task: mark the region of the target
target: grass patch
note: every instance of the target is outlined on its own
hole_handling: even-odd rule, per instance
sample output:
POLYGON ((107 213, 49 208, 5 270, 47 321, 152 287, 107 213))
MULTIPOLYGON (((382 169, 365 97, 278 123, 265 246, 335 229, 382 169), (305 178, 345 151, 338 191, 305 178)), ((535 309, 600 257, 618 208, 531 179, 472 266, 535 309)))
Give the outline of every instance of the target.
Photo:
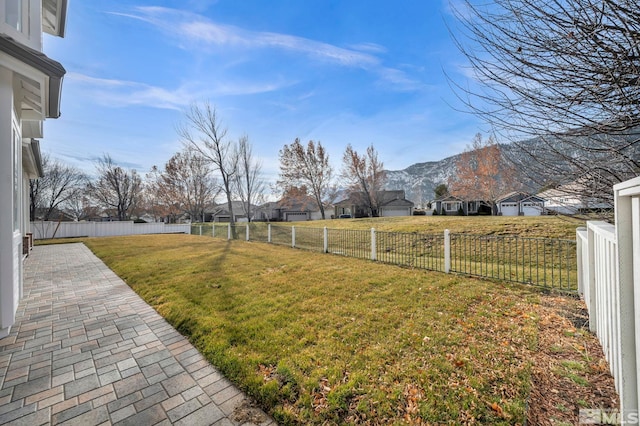
POLYGON ((409 217, 392 217, 349 219, 297 222, 295 226, 326 227, 336 229, 367 229, 374 228, 378 231, 417 233, 442 233, 446 228, 454 233, 489 235, 518 235, 522 237, 539 238, 561 238, 576 239, 576 227, 585 226, 585 220, 561 216, 519 216, 515 217, 499 216, 413 216, 409 217))
POLYGON ((523 423, 531 373, 531 353, 536 347, 537 320, 535 308, 539 295, 533 289, 492 283, 464 277, 402 268, 361 260, 318 254, 282 247, 181 235, 160 235, 85 239, 85 243, 154 308, 190 340, 227 377, 251 395, 282 424, 326 424, 385 423, 420 421, 437 424, 462 423, 508 424, 523 423))

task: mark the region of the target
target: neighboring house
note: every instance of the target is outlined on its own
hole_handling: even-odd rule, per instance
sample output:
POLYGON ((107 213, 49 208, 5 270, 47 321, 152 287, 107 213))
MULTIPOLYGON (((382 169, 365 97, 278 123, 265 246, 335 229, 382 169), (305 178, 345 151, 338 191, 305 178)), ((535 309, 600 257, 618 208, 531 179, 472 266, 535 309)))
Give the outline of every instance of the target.
POLYGON ((566 214, 571 215, 591 211, 595 209, 610 209, 613 207, 606 203, 579 195, 583 188, 577 184, 573 183, 546 190, 536 195, 545 200, 545 212, 553 214, 566 214))
POLYGON ((45 214, 50 213, 47 220, 52 221, 75 221, 75 218, 69 214, 57 208, 53 208, 49 213, 47 208, 37 208, 35 211, 35 220, 38 221, 44 220, 45 214))
MULTIPOLYGON (((210 222, 230 222, 230 218, 231 216, 226 202, 225 202, 205 211, 205 221, 210 222)), ((249 221, 245 212, 245 205, 240 201, 232 201, 232 206, 234 217, 234 222, 245 222, 249 221)), ((252 220, 259 218, 256 212, 257 206, 251 205, 251 212, 252 220)))
MULTIPOLYGON (((284 221, 289 222, 313 220, 322 220, 322 215, 314 198, 310 196, 285 199, 286 197, 276 202, 269 202, 257 208, 256 213, 256 220, 269 221, 284 221)), ((325 216, 329 214, 330 208, 325 205, 325 216)))
POLYGON ((458 215, 461 211, 463 215, 491 214, 492 208, 484 202, 480 200, 465 200, 451 195, 447 195, 432 202, 433 211, 440 215, 444 214, 449 215, 458 215))
POLYGON ((15 320, 15 315, 19 300, 23 293, 23 260, 28 253, 30 228, 29 215, 29 179, 41 177, 43 173, 38 138, 43 138, 43 122, 48 118, 58 118, 60 114, 61 87, 65 70, 62 65, 42 53, 42 31, 55 36, 64 37, 67 0, 3 0, 0 9, 0 213, 0 337, 7 336, 15 320))
POLYGON ((406 199, 404 190, 384 190, 377 193, 378 206, 378 210, 371 212, 363 193, 351 193, 348 198, 336 203, 334 207, 334 217, 341 217, 350 216, 356 218, 375 216, 385 217, 398 216, 410 216, 413 212, 414 203, 406 199))
POLYGON ((497 213, 498 215, 507 216, 538 216, 544 214, 545 200, 539 196, 529 194, 522 192, 512 192, 502 197, 496 201, 497 213))

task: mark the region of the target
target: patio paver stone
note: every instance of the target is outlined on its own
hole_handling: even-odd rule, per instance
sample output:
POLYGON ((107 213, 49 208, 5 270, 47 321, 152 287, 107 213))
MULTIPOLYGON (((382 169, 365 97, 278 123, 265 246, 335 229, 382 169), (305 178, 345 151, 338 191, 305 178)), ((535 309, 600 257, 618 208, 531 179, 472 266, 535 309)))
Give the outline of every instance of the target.
POLYGON ((25 262, 24 293, 10 335, 0 340, 0 424, 74 424, 83 425, 124 424, 147 425, 155 424, 216 425, 243 425, 243 419, 261 419, 260 426, 275 425, 274 421, 262 411, 251 406, 247 397, 227 380, 182 336, 136 294, 82 243, 35 246, 25 262))

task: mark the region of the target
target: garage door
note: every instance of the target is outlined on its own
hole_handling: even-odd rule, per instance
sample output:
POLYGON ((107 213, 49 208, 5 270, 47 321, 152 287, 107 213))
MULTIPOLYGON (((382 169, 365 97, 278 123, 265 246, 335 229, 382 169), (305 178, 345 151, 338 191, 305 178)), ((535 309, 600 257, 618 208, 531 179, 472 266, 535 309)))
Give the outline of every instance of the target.
POLYGON ((287 218, 286 220, 290 222, 299 221, 304 221, 308 220, 308 214, 305 212, 291 212, 287 213, 287 218))
POLYGON ((541 215, 542 209, 543 209, 542 204, 543 203, 535 202, 524 202, 523 205, 522 210, 523 208, 523 214, 526 216, 537 216, 541 215))
POLYGON ((382 216, 386 217, 399 216, 408 216, 408 209, 406 208, 383 208, 382 211, 382 216))
POLYGON ((518 216, 519 212, 518 205, 517 203, 501 203, 501 211, 503 216, 518 216))

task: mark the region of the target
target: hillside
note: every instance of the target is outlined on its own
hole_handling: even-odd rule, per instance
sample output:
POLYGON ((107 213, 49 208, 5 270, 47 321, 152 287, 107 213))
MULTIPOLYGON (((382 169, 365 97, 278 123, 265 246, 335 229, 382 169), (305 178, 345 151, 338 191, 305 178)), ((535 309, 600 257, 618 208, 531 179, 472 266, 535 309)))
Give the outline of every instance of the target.
MULTIPOLYGON (((500 144, 503 155, 515 163, 519 174, 513 186, 514 191, 521 189, 531 192, 539 191, 543 183, 551 183, 560 184, 574 181, 587 171, 584 166, 606 165, 609 170, 618 169, 618 174, 621 180, 627 176, 633 177, 627 162, 620 160, 625 156, 630 159, 640 159, 640 130, 614 137, 598 136, 588 138, 581 136, 564 139, 555 138, 550 142, 535 137, 517 144, 500 144), (543 163, 532 159, 544 159, 543 163)), ((384 189, 405 189, 406 197, 418 206, 424 205, 435 198, 434 187, 447 181, 456 171, 455 165, 461 153, 441 160, 414 164, 403 170, 386 170, 387 182, 384 189)), ((603 179, 602 184, 606 191, 619 180, 607 181, 603 179)))

